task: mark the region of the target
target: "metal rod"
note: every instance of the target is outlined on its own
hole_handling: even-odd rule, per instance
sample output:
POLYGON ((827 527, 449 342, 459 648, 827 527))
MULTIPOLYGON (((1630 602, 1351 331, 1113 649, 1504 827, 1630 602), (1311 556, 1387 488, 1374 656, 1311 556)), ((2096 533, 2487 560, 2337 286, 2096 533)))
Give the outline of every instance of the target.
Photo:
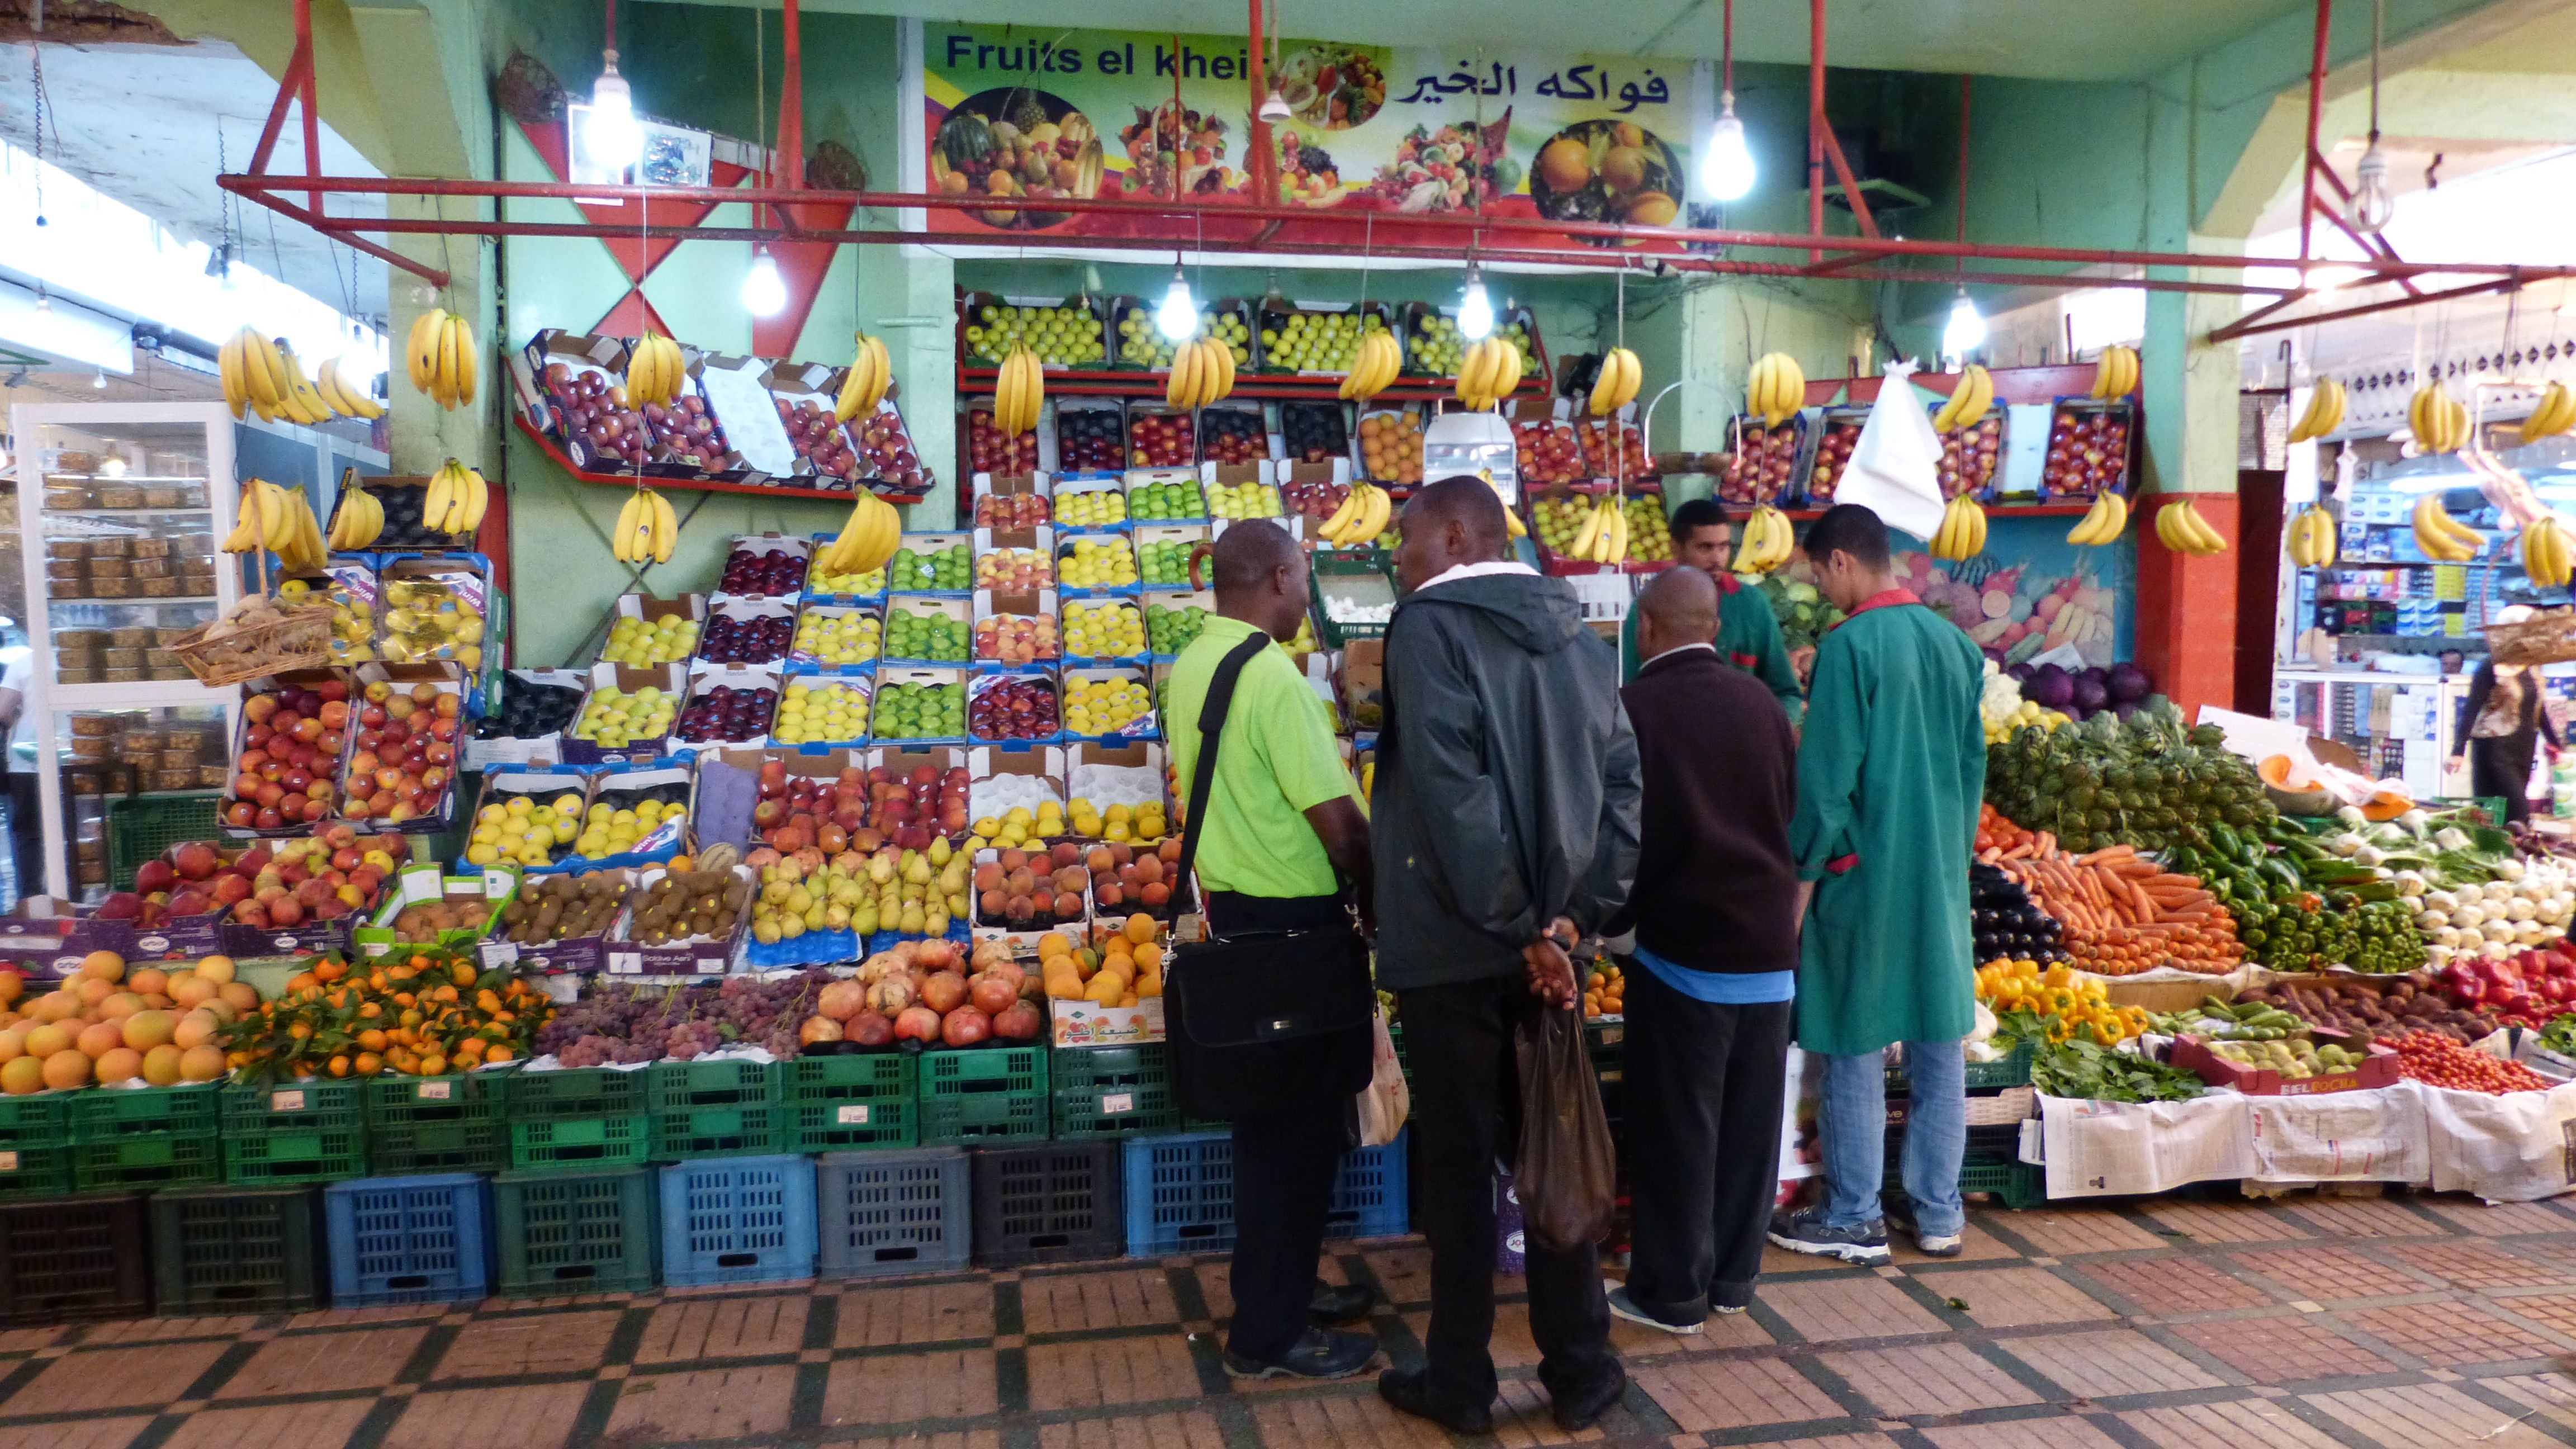
MULTIPOLYGON (((323 173, 320 164, 316 72, 318 68, 313 59, 311 0, 294 0, 293 18, 297 47, 307 58, 301 76, 300 96, 306 177, 317 178, 323 173)), ((318 215, 325 212, 321 192, 316 189, 306 191, 308 208, 318 215)))
MULTIPOLYGON (((2083 266, 2170 267, 2231 270, 2281 266, 2283 260, 2261 256, 2052 247, 1936 240, 1788 234, 1487 215, 1483 217, 1407 216, 1401 224, 1422 234, 1532 233, 1556 241, 1571 237, 1622 243, 1661 241, 1695 246, 1857 252, 1877 257, 1907 256, 2056 263, 2083 266)), ((669 205, 823 203, 878 209, 960 210, 921 194, 749 188, 643 187, 627 184, 348 177, 325 177, 324 191, 362 195, 640 201, 647 195, 669 205)), ((1167 223, 1178 217, 1240 223, 1245 234, 1261 221, 1281 220, 1304 228, 1306 249, 1341 247, 1350 224, 1309 208, 1244 204, 989 196, 975 199, 975 210, 1018 210, 1132 216, 1167 223)), ((2576 268, 2537 269, 2505 263, 2386 261, 2365 264, 2382 280, 2432 273, 2537 277, 2576 273, 2576 268)), ((217 178, 219 186, 245 196, 304 188, 302 178, 237 175, 217 178)), ((389 229, 386 222, 373 218, 332 218, 367 231, 389 229)), ((1063 246, 1107 246, 1110 238, 1068 236, 1063 246)), ((1011 246, 1007 233, 972 233, 984 245, 1011 246)), ((1153 239, 1158 249, 1198 235, 1176 231, 1153 239)), ((1597 264, 1618 265, 1619 253, 1606 251, 1597 264)), ((434 222, 416 229, 433 230, 465 224, 434 222)), ((617 235, 615 227, 570 234, 617 235)), ((1464 250, 1464 240, 1451 245, 1452 257, 1464 250)), ((1228 245, 1240 238, 1218 233, 1228 245)))
MULTIPOLYGON (((1810 28, 1807 231, 1813 237, 1824 233, 1823 188, 1825 157, 1822 133, 1826 125, 1825 92, 1826 0, 1809 0, 1810 28)), ((1822 250, 1810 248, 1807 259, 1811 265, 1822 260, 1822 250)))
MULTIPOLYGON (((279 197, 253 192, 248 198, 366 254, 424 279, 435 287, 446 287, 452 278, 449 272, 417 261, 351 232, 350 221, 369 224, 358 229, 374 229, 381 224, 370 218, 342 218, 317 215, 279 197)), ((435 235, 482 234, 500 235, 508 232, 467 232, 458 228, 473 226, 508 227, 509 223, 460 223, 433 219, 397 226, 383 226, 382 230, 435 235)), ((608 233, 603 229, 586 225, 578 229, 580 234, 597 237, 608 233)))
POLYGON ((2569 275, 2563 268, 2546 276, 2537 272, 2522 275, 2494 278, 2439 292, 2397 298, 2303 317, 2269 320, 2249 325, 2246 318, 2211 331, 2211 341, 2225 341, 2244 336, 2304 327, 2488 293, 2518 288, 2529 281, 2569 275))
MULTIPOLYGON (((804 151, 802 126, 801 49, 799 0, 783 0, 783 73, 777 144, 784 155, 774 163, 789 190, 802 190, 804 183, 804 151)), ((783 219, 789 215, 782 209, 776 213, 783 219)))
POLYGON ((1836 135, 1829 124, 1820 128, 1820 134, 1834 173, 1852 210, 1863 237, 1876 237, 1881 234, 1867 206, 1866 199, 1852 173, 1836 135))
MULTIPOLYGON (((2332 0, 2316 0, 2306 128, 2307 145, 2302 184, 2303 200, 2314 196, 2315 175, 2318 168, 2323 95, 2328 59, 2332 0)), ((2298 264, 2303 278, 2312 257, 2312 217, 2308 208, 2303 207, 2300 224, 2298 264)))
POLYGON ((265 172, 276 142, 281 134, 288 107, 300 92, 303 77, 311 68, 312 56, 308 45, 299 44, 292 53, 258 143, 247 166, 247 174, 259 175, 265 172))
POLYGON ((1253 196, 1273 199, 1278 195, 1268 121, 1261 114, 1266 98, 1265 18, 1263 0, 1247 0, 1249 13, 1249 110, 1247 170, 1250 174, 1253 196))

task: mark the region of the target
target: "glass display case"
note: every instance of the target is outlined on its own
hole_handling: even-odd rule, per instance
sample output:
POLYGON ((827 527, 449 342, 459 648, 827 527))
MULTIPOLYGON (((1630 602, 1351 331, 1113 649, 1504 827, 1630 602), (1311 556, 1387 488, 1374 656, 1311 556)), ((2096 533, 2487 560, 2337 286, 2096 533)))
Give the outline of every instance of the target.
POLYGON ((215 545, 235 514, 234 423, 219 403, 28 405, 15 408, 17 523, 31 669, 26 699, 45 830, 44 892, 81 900, 103 894, 118 875, 108 826, 112 806, 129 819, 128 837, 141 838, 137 814, 156 811, 175 820, 211 809, 211 795, 224 784, 230 713, 239 691, 206 689, 168 649, 169 642, 235 603, 242 570, 215 545))

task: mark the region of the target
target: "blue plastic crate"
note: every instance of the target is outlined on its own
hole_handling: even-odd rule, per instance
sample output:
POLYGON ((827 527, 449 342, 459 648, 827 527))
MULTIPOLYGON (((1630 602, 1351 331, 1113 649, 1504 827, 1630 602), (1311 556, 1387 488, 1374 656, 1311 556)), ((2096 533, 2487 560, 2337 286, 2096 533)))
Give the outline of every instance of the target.
POLYGON ((970 1261, 972 1199, 968 1158, 960 1148, 938 1147, 925 1149, 856 1151, 825 1154, 817 1161, 818 1274, 828 1279, 963 1270, 970 1261))
POLYGON ((818 1247, 816 1220, 816 1177, 813 1159, 798 1155, 710 1159, 680 1163, 660 1170, 663 1278, 670 1286, 698 1286, 813 1278, 818 1247))
MULTIPOLYGON (((1235 1240, 1234 1183, 1230 1132, 1209 1132, 1130 1140, 1123 1144, 1128 1256, 1154 1257, 1229 1250, 1235 1240)), ((1407 1137, 1401 1131, 1392 1143, 1346 1152, 1338 1171, 1327 1216, 1327 1237, 1378 1237, 1404 1234, 1409 1229, 1407 1137)))
POLYGON ((492 1289, 491 1202, 488 1180, 477 1174, 461 1173, 361 1179, 329 1185, 323 1192, 333 1304, 358 1307, 481 1300, 492 1289))

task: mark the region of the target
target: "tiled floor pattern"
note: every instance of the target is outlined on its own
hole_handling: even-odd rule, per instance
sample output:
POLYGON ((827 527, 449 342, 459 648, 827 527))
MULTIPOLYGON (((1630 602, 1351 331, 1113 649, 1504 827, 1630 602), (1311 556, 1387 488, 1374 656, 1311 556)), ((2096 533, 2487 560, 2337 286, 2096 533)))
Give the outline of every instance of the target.
MULTIPOLYGON (((1493 1345, 1505 1384, 1494 1440, 1515 1449, 1579 1440, 1678 1449, 1754 1444, 1814 1449, 2407 1449, 2576 1445, 2576 1203, 2484 1208, 2466 1199, 2306 1197, 2263 1206, 2215 1198, 1976 1214, 1962 1259, 1858 1270, 1772 1253, 1754 1309, 1686 1340, 1619 1326, 1631 1390, 1601 1427, 1567 1436, 1551 1422, 1513 1279, 1493 1345)), ((904 1280, 251 1318, 162 1320, 0 1333, 0 1449, 527 1449, 858 1444, 873 1449, 1438 1449, 1446 1434, 1387 1411, 1367 1378, 1323 1386, 1228 1381, 1217 1350, 1230 1299, 1223 1259, 1172 1259, 904 1280)), ((1418 1239, 1336 1246, 1328 1275, 1377 1283, 1388 1297, 1372 1324, 1392 1363, 1418 1363, 1427 1305, 1427 1256, 1418 1239)))

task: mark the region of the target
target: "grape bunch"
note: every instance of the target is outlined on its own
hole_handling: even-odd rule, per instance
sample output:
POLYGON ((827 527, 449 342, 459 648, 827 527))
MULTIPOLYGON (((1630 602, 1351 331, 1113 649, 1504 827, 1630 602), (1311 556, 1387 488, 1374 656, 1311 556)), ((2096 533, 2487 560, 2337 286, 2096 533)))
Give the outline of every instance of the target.
POLYGON ((603 986, 572 1006, 561 1008, 538 1039, 539 1051, 552 1053, 567 1068, 691 1059, 734 1045, 757 1043, 782 1060, 798 1054, 798 1029, 830 975, 814 970, 765 982, 732 976, 719 984, 668 988, 603 986))

